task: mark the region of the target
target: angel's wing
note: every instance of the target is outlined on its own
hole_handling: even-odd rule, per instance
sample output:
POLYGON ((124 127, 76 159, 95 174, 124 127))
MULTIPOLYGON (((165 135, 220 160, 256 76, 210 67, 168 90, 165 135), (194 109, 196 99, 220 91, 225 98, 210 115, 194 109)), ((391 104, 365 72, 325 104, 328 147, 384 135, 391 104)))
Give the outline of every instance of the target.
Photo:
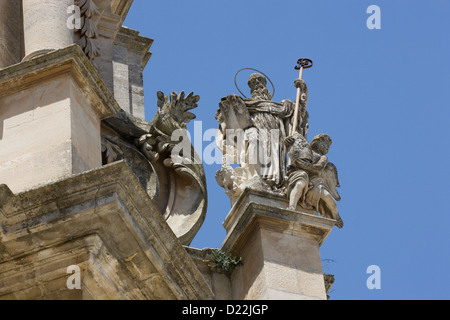
POLYGON ((340 185, 338 177, 338 172, 336 167, 333 163, 329 162, 321 173, 321 176, 325 183, 327 188, 330 193, 335 199, 336 201, 340 201, 341 199, 337 189, 341 186, 340 185))

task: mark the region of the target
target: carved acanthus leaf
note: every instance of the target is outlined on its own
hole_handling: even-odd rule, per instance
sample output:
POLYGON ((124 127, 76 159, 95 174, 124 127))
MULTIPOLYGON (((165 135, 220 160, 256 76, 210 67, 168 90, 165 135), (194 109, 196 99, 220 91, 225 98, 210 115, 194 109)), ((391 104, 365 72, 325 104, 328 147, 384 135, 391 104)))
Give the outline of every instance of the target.
POLYGON ((94 16, 99 14, 98 8, 94 2, 95 1, 90 0, 75 0, 75 5, 76 5, 80 8, 81 14, 90 19, 91 18, 94 16))
POLYGON ((82 20, 84 20, 83 26, 81 30, 81 35, 84 37, 92 39, 96 39, 98 36, 97 32, 97 28, 95 24, 93 23, 91 19, 87 18, 86 18, 82 20))
POLYGON ((88 37, 84 37, 80 39, 79 44, 82 47, 83 51, 90 60, 92 60, 100 55, 100 51, 99 49, 93 40, 94 39, 86 38, 88 37))
POLYGON ((171 136, 174 131, 178 129, 186 129, 188 123, 197 117, 189 111, 198 107, 197 103, 200 99, 199 95, 195 95, 191 92, 186 97, 184 91, 179 94, 172 92, 169 97, 165 96, 163 92, 159 91, 157 94, 158 100, 157 104, 158 108, 157 114, 152 122, 153 126, 166 135, 171 136))
POLYGON ((118 138, 113 137, 106 135, 102 135, 101 140, 102 153, 104 153, 106 157, 107 161, 108 164, 112 163, 123 158, 123 152, 120 147, 116 144, 118 138))
POLYGON ((83 51, 90 60, 92 60, 100 55, 100 50, 94 41, 98 36, 97 27, 92 20, 94 16, 96 16, 100 14, 98 9, 96 5, 93 0, 75 0, 75 5, 77 5, 80 9, 82 24, 81 29, 75 31, 80 33, 80 39, 78 43, 83 50, 83 51))

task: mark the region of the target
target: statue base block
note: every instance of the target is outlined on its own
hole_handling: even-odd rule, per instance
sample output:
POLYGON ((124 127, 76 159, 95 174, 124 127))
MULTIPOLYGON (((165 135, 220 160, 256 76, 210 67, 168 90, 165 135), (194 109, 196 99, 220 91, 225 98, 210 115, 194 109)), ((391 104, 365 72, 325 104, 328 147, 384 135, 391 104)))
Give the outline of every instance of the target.
POLYGON ((233 299, 264 300, 304 300, 309 299, 326 300, 327 296, 320 254, 320 248, 337 221, 324 218, 313 212, 301 209, 294 211, 285 209, 288 205, 287 199, 278 195, 247 189, 230 212, 224 223, 227 235, 222 247, 226 251, 243 259, 243 266, 236 268, 231 277, 233 299))

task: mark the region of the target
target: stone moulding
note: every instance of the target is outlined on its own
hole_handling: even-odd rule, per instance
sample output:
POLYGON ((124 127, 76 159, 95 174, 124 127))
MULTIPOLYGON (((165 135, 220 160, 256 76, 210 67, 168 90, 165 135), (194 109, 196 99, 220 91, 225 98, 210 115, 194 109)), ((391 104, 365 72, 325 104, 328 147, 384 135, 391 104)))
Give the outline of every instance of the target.
POLYGON ((320 217, 317 213, 306 210, 298 211, 293 211, 285 209, 279 204, 288 202, 284 197, 274 195, 269 195, 265 192, 251 189, 246 189, 228 215, 223 224, 227 232, 227 236, 222 245, 223 250, 235 254, 239 252, 239 248, 244 244, 247 238, 259 224, 263 224, 265 228, 279 232, 305 237, 317 241, 320 247, 328 236, 337 221, 331 219, 320 217))
POLYGON ((145 68, 151 58, 152 54, 149 50, 153 44, 154 40, 141 36, 138 31, 130 29, 126 27, 121 27, 118 32, 113 43, 126 48, 132 52, 142 57, 142 68, 145 68))
POLYGON ((94 41, 98 36, 97 27, 92 20, 94 16, 101 15, 94 1, 92 0, 75 0, 75 5, 80 8, 81 14, 82 25, 80 30, 76 30, 75 32, 80 32, 81 35, 78 43, 81 47, 88 58, 92 60, 100 55, 100 51, 94 41))
MULTIPOLYGON (((225 219, 223 223, 224 228, 229 232, 234 224, 239 217, 238 211, 239 212, 246 210, 245 207, 252 203, 270 204, 272 206, 276 208, 283 208, 286 202, 286 198, 278 193, 247 188, 238 199, 225 219)), ((301 210, 302 212, 310 215, 317 216, 317 214, 315 211, 301 208, 298 206, 297 210, 301 210)))
MULTIPOLYGON (((95 297, 104 299, 209 299, 212 294, 208 285, 180 243, 130 169, 123 161, 116 163, 15 195, 4 185, 0 187, 0 299, 14 293, 19 294, 18 287, 24 292, 36 292, 33 288, 38 286, 36 275, 42 278, 70 265, 80 263, 84 273, 83 284, 90 293, 96 290, 107 290, 102 294, 95 297), (64 262, 53 269, 44 264, 53 258, 57 259, 59 254, 64 262), (77 258, 65 249, 74 250, 77 244, 83 258, 77 258), (94 254, 102 249, 103 260, 94 254), (22 280, 12 281, 15 277, 22 280)), ((51 297, 51 288, 41 283, 37 292, 51 297)), ((45 297, 34 296, 30 293, 32 299, 45 297)), ((66 275, 59 273, 59 278, 66 275)), ((58 286, 57 290, 65 290, 58 286)))
POLYGON ((79 86, 84 95, 87 97, 90 104, 94 110, 99 113, 101 119, 105 119, 111 117, 121 110, 119 106, 112 95, 106 87, 97 72, 78 45, 72 45, 72 46, 43 55, 32 60, 28 61, 0 70, 0 97, 12 94, 18 92, 38 83, 65 73, 70 73, 79 86))
POLYGON ((116 14, 120 16, 121 16, 122 22, 126 17, 129 11, 134 0, 111 0, 111 9, 112 13, 116 14))

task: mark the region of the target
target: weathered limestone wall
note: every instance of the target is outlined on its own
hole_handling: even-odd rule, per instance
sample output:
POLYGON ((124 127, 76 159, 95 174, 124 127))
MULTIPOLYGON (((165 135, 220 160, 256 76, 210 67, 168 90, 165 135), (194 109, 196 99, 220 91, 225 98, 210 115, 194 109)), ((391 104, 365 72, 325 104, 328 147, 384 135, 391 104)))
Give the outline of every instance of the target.
POLYGON ((0 69, 1 69, 20 62, 23 56, 23 28, 21 0, 0 0, 0 69))
POLYGON ((127 48, 115 45, 114 44, 113 50, 113 54, 114 60, 112 61, 113 71, 113 90, 115 98, 123 110, 129 113, 131 113, 130 97, 129 92, 129 75, 128 56, 128 52, 127 48))
POLYGON ((64 75, 30 88, 5 97, 0 98, 0 121, 2 125, 0 144, 0 175, 2 182, 6 184, 16 193, 45 182, 101 166, 100 121, 95 122, 95 116, 88 109, 87 102, 74 84, 69 75, 64 75))
POLYGON ((151 55, 149 50, 154 40, 139 36, 139 32, 126 28, 122 27, 116 37, 113 48, 113 59, 114 85, 114 95, 122 109, 141 119, 145 119, 145 115, 143 71, 151 55))
POLYGON ((71 122, 72 162, 72 173, 81 173, 91 169, 100 167, 102 162, 101 155, 100 126, 99 117, 89 105, 85 97, 76 84, 71 80, 70 88, 71 114, 70 112, 71 122))
POLYGON ((323 300, 327 299, 318 242, 314 240, 266 230, 260 228, 253 235, 241 254, 245 260, 245 264, 234 272, 231 279, 232 285, 232 295, 234 299, 263 300, 323 300))
POLYGON ((25 62, 0 70, 0 133, 0 177, 1 183, 7 184, 13 192, 17 193, 52 181, 102 166, 100 125, 103 118, 112 116, 119 108, 108 91, 101 84, 100 78, 95 73, 91 73, 94 69, 78 46, 74 45, 37 58, 29 62, 25 62))
POLYGON ((99 73, 105 84, 112 94, 114 91, 114 83, 113 60, 113 43, 119 28, 120 19, 121 17, 110 12, 110 8, 108 6, 103 13, 97 26, 98 32, 98 37, 95 41, 101 52, 100 56, 95 59, 95 64, 99 73))

